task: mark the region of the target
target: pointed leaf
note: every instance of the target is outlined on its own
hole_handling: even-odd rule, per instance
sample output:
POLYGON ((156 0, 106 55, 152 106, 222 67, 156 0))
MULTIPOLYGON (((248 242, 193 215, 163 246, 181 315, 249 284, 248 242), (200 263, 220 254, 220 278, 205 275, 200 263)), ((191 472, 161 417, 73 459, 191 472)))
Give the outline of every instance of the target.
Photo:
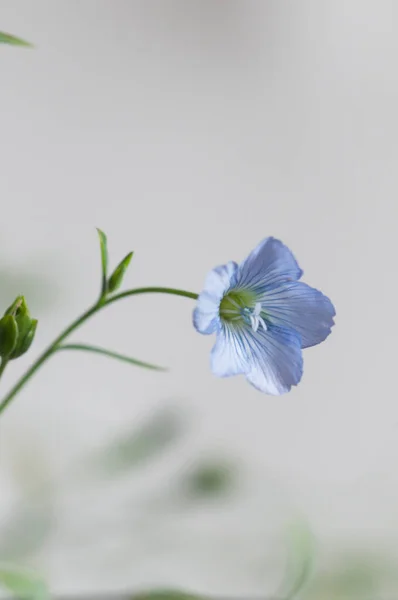
POLYGON ((108 350, 101 347, 94 346, 90 345, 80 344, 66 344, 58 347, 58 350, 77 350, 91 352, 99 354, 115 359, 132 364, 133 365, 153 370, 161 371, 165 371, 168 369, 149 363, 108 350))
POLYGON ((102 277, 101 298, 105 295, 107 291, 107 277, 108 261, 107 238, 104 232, 97 228, 100 244, 101 259, 102 277))
POLYGON ((0 32, 0 43, 19 46, 28 47, 32 47, 32 44, 22 39, 12 35, 2 32, 0 32))
POLYGON ((124 275, 129 265, 133 255, 133 252, 130 252, 118 265, 109 279, 107 288, 109 293, 112 293, 117 290, 120 286, 124 277, 124 275))

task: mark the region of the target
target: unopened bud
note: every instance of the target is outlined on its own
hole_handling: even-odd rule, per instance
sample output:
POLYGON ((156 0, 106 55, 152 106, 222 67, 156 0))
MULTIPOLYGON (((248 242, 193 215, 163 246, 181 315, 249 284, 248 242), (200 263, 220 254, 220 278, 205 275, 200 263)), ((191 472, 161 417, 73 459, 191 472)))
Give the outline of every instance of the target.
POLYGON ((14 316, 10 315, 4 315, 0 320, 0 357, 3 359, 8 359, 14 350, 18 339, 18 327, 14 316))
MULTIPOLYGON (((10 333, 12 327, 11 323, 15 323, 17 334, 15 343, 11 351, 6 358, 13 359, 17 358, 26 352, 30 347, 34 337, 38 322, 36 319, 32 319, 29 312, 24 296, 19 296, 9 308, 7 309, 3 318, 0 322, 0 327, 3 320, 9 317, 12 318, 7 320, 6 325, 9 329, 10 333)), ((11 332, 9 336, 11 340, 11 332)))

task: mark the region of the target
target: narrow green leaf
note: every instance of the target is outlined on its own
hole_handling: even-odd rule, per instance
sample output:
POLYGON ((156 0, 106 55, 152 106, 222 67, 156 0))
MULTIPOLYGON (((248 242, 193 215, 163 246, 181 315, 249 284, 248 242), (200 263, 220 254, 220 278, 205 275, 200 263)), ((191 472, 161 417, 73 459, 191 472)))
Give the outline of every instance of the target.
POLYGON ((12 35, 2 32, 0 32, 0 43, 1 43, 18 46, 28 47, 32 47, 32 44, 22 39, 12 35))
POLYGON ((117 290, 120 286, 124 277, 124 275, 129 265, 133 255, 133 252, 130 252, 118 265, 109 279, 107 288, 109 293, 112 293, 117 290))
POLYGON ((205 600, 205 598, 201 596, 193 595, 189 593, 171 590, 160 590, 156 591, 153 591, 142 593, 136 596, 133 596, 132 600, 205 600))
POLYGON ((97 228, 100 244, 101 259, 102 277, 101 297, 104 297, 107 291, 107 277, 108 261, 107 238, 104 232, 97 228))
POLYGON ((115 359, 126 362, 133 365, 153 370, 161 371, 165 371, 168 369, 149 363, 108 350, 103 348, 90 345, 80 344, 66 344, 58 347, 58 350, 76 350, 92 352, 106 356, 115 359))
POLYGON ((35 573, 12 565, 0 564, 0 586, 12 594, 16 598, 20 600, 49 600, 50 596, 49 591, 43 579, 35 573))

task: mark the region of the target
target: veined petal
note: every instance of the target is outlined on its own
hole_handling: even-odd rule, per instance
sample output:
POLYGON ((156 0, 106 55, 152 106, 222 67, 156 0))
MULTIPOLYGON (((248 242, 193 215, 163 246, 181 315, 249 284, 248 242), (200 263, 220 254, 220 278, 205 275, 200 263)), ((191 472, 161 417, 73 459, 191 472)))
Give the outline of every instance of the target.
POLYGON ((223 324, 221 329, 217 334, 216 342, 211 352, 210 361, 211 365, 211 369, 216 376, 223 377, 228 377, 233 375, 244 374, 248 373, 250 369, 250 364, 251 350, 248 344, 246 327, 234 327, 233 325, 223 324))
POLYGON ((217 267, 208 273, 205 282, 204 288, 198 298, 197 305, 193 313, 193 323, 195 328, 202 334, 211 334, 218 330, 220 326, 219 311, 219 306, 222 298, 227 291, 236 284, 236 273, 238 269, 237 263, 231 261, 225 265, 217 267))
POLYGON ((260 328, 255 332, 248 327, 235 327, 228 325, 224 325, 217 335, 216 343, 211 353, 211 367, 214 374, 221 377, 244 374, 252 385, 262 392, 275 395, 279 395, 289 391, 292 385, 296 385, 300 381, 302 374, 302 362, 301 343, 299 335, 295 332, 286 328, 272 325, 266 330, 260 328))
POLYGON ((250 372, 246 375, 248 381, 258 390, 271 395, 280 395, 290 391, 291 387, 298 384, 301 379, 303 371, 303 365, 300 336, 288 328, 270 325, 267 330, 259 329, 256 333, 248 331, 248 339, 252 351, 250 372))
POLYGON ((241 264, 237 276, 237 286, 250 289, 260 293, 266 288, 270 288, 283 282, 290 281, 297 281, 302 275, 302 271, 292 253, 281 241, 271 237, 267 237, 259 244, 241 264))
POLYGON ((331 332, 331 328, 334 324, 335 309, 330 299, 317 290, 301 282, 292 282, 266 292, 261 297, 262 306, 272 323, 294 329, 300 334, 302 349, 321 343, 331 332))

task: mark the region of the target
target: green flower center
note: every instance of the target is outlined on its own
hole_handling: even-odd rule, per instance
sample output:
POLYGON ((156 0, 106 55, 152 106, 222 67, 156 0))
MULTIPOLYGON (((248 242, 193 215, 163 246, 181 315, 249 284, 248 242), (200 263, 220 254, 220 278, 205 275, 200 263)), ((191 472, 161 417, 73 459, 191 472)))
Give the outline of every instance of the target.
POLYGON ((234 322, 245 321, 244 315, 247 310, 251 311, 256 306, 256 297, 254 293, 246 290, 238 289, 229 291, 222 299, 220 305, 220 318, 225 321, 229 322, 233 321, 234 322))

